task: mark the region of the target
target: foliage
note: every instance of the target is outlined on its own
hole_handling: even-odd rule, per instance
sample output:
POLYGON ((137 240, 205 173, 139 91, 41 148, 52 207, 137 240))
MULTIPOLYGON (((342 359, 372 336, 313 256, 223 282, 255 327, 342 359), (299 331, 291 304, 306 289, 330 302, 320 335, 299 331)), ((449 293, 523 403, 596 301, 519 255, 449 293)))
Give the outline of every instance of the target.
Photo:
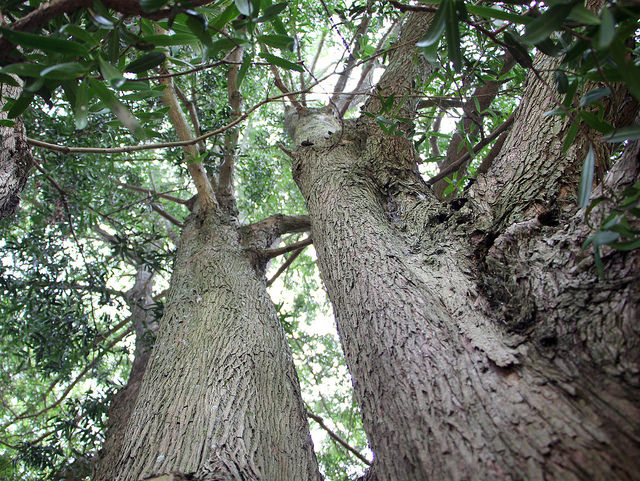
MULTIPOLYGON (((358 62, 387 62, 393 37, 384 38, 385 32, 400 12, 389 2, 220 0, 195 8, 181 0, 142 0, 140 15, 120 14, 95 1, 93 7, 55 18, 33 33, 14 30, 10 26, 46 2, 7 1, 2 13, 9 24, 0 30, 8 51, 1 54, 0 83, 16 84, 16 75, 25 83, 21 97, 6 103, 8 118, 24 117, 30 135, 66 147, 93 146, 97 149, 177 141, 160 98, 170 69, 177 86, 196 107, 201 133, 221 131, 202 140, 199 150, 210 173, 218 172, 225 154, 225 127, 244 114, 237 128, 235 188, 240 222, 247 224, 275 213, 304 214, 304 203, 291 177, 289 161, 276 144, 284 139, 281 122, 283 96, 274 92, 271 67, 279 69, 288 88, 305 87, 310 105, 322 91, 309 89, 326 75, 320 68, 310 72, 316 47, 323 44, 322 61, 330 74, 348 64, 345 42, 358 62), (225 78, 232 67, 239 67, 238 83, 244 103, 240 113, 231 111, 225 78), (356 49, 350 41, 367 14, 371 25, 356 49), (246 51, 239 66, 228 60, 228 54, 239 45, 246 51), (272 100, 254 112, 250 110, 266 99, 272 100)), ((4 479, 42 479, 58 477, 74 461, 90 458, 102 442, 107 402, 128 377, 132 341, 122 324, 130 314, 125 295, 140 264, 156 273, 155 295, 167 287, 177 228, 154 214, 159 209, 179 220, 189 215, 184 205, 167 200, 166 194, 187 200, 192 194, 182 151, 171 147, 105 155, 39 151, 38 165, 23 195, 23 206, 16 217, 0 224, 0 333, 3 367, 0 376, 0 423, 6 430, 0 437, 0 476, 4 479), (145 187, 146 192, 129 191, 123 184, 145 187), (87 365, 91 369, 73 384, 87 365)), ((434 21, 418 43, 423 59, 431 64, 430 74, 416 81, 422 97, 417 118, 410 121, 399 113, 404 99, 376 90, 382 108, 373 116, 384 133, 412 138, 426 172, 446 159, 445 151, 456 131, 463 137, 455 154, 470 152, 473 162, 465 174, 452 173, 444 195, 462 191, 491 147, 473 148, 505 122, 521 97, 525 76, 533 69, 533 48, 559 60, 554 72, 536 72, 553 79, 559 107, 548 115, 561 115, 573 122, 565 141, 567 149, 586 125, 600 134, 590 142, 621 142, 639 138, 639 126, 617 130, 603 119, 602 104, 620 81, 640 100, 638 49, 628 41, 635 36, 640 7, 630 2, 606 2, 597 14, 576 1, 557 1, 534 5, 517 1, 488 6, 455 0, 443 0, 424 7, 435 11, 434 21), (481 109, 473 92, 491 82, 499 84, 498 96, 481 109), (474 109, 481 120, 475 130, 465 129, 465 114, 474 109), (440 129, 438 118, 454 119, 456 129, 440 129), (506 53, 515 57, 516 66, 506 69, 506 53)), ((279 311, 298 367, 308 409, 330 422, 334 430, 362 453, 367 446, 336 335, 316 332, 317 319, 328 319, 326 301, 315 301, 321 291, 313 257, 303 253, 279 282, 279 311)), ((632 226, 639 215, 640 184, 592 202, 587 212, 606 202, 611 208, 585 246, 592 243, 598 263, 602 245, 625 250, 638 247, 640 233, 632 226)), ((319 460, 328 480, 350 479, 365 469, 362 463, 325 436, 319 447, 319 460)), ((580 197, 584 206, 589 199, 595 162, 587 155, 580 197)))

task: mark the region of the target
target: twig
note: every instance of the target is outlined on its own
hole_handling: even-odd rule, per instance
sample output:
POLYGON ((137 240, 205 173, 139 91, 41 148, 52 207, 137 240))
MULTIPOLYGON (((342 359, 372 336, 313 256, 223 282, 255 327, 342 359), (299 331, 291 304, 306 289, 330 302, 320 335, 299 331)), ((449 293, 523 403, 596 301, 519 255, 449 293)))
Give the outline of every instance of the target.
POLYGON ((302 252, 304 249, 304 247, 301 247, 292 252, 292 253, 274 275, 267 281, 266 285, 267 287, 271 286, 276 279, 287 269, 302 252))
MULTIPOLYGON (((503 123, 484 139, 479 142, 473 148, 473 154, 478 152, 496 138, 504 131, 511 127, 515 117, 512 113, 503 123)), ((430 186, 434 184, 456 170, 467 161, 469 160, 472 154, 471 152, 466 152, 465 154, 426 182, 430 186)))
POLYGON ((164 218, 168 220, 168 221, 182 229, 183 227, 184 229, 184 223, 183 223, 173 216, 167 212, 158 205, 155 203, 150 203, 152 210, 156 212, 164 218))
POLYGON ((337 434, 327 426, 324 422, 323 418, 319 416, 312 413, 307 409, 307 416, 314 420, 322 428, 329 434, 329 436, 367 465, 371 466, 373 462, 370 461, 354 448, 350 445, 337 434))
POLYGON ((120 186, 133 191, 144 193, 166 199, 183 205, 187 205, 189 201, 184 199, 179 198, 168 194, 145 188, 137 186, 116 181, 120 186))

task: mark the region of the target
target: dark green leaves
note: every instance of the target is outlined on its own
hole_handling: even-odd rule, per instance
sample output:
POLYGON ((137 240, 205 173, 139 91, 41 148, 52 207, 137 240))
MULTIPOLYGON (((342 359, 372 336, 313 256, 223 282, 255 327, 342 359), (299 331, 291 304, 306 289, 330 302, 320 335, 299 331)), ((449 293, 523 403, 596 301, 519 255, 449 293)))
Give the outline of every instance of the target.
POLYGON ((586 93, 581 97, 579 105, 581 107, 583 107, 599 100, 607 95, 611 94, 611 90, 607 87, 603 87, 605 88, 600 88, 594 89, 586 93))
POLYGON ((163 52, 155 51, 143 55, 139 57, 130 63, 125 67, 125 71, 135 73, 139 73, 144 72, 160 65, 166 60, 166 56, 163 52))
POLYGON ((640 125, 633 125, 631 126, 625 127, 617 129, 611 134, 603 138, 606 142, 611 143, 615 143, 622 142, 626 140, 640 140, 640 125))
POLYGON ((602 16, 600 26, 597 37, 597 42, 596 44, 599 49, 604 49, 610 46, 615 36, 616 31, 615 26, 615 21, 613 16, 609 8, 604 8, 602 11, 602 16))
POLYGON ((88 49, 83 45, 73 41, 20 32, 13 31, 4 27, 0 27, 0 31, 4 37, 12 43, 27 48, 41 50, 48 53, 56 53, 65 54, 84 55, 88 54, 88 49))
POLYGON ((294 40, 292 37, 285 35, 259 35, 257 38, 259 42, 264 43, 265 45, 283 50, 293 51, 294 44, 294 40))
POLYGON ((140 0, 140 5, 143 11, 148 12, 154 12, 164 7, 168 2, 168 0, 140 0))
POLYGON ((268 62, 272 65, 280 67, 289 70, 295 70, 299 72, 303 72, 304 70, 302 66, 298 64, 277 56, 264 52, 266 53, 261 53, 261 57, 262 57, 268 62))
POLYGON ((573 4, 558 4, 551 7, 549 10, 539 17, 527 24, 526 32, 522 40, 530 44, 536 44, 541 42, 548 38, 555 31, 560 27, 571 12, 573 8, 573 4))
POLYGON ((442 1, 425 35, 417 44, 418 47, 429 48, 438 42, 444 32, 446 32, 448 51, 449 58, 453 64, 455 70, 460 71, 462 67, 461 38, 460 39, 459 19, 466 17, 466 9, 463 1, 451 0, 442 0, 442 1))
POLYGON ((581 209, 587 206, 591 192, 593 180, 595 163, 595 156, 591 144, 590 146, 584 162, 579 186, 578 203, 581 209))

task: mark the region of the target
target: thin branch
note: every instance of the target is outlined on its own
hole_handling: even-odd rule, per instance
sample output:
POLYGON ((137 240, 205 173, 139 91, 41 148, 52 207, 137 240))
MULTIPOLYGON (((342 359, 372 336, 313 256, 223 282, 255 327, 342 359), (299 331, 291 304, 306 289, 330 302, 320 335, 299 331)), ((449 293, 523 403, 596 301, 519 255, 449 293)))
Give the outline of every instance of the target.
POLYGON ((309 80, 312 80, 314 75, 315 69, 325 41, 328 33, 327 31, 323 31, 316 51, 310 68, 308 70, 310 74, 309 80))
POLYGON ((168 142, 148 144, 142 144, 131 146, 108 148, 84 147, 71 147, 50 143, 35 139, 27 138, 27 142, 29 145, 67 154, 108 154, 127 153, 139 151, 169 148, 190 146, 224 132, 229 129, 234 127, 246 119, 255 111, 261 107, 271 102, 276 101, 289 96, 303 93, 298 91, 266 98, 266 99, 256 104, 235 120, 231 121, 226 125, 190 140, 184 140, 173 142, 168 142))
POLYGON ((303 251, 305 247, 301 247, 292 252, 292 253, 286 260, 273 276, 267 281, 266 286, 267 287, 271 286, 280 275, 288 269, 295 260, 303 251))
POLYGON ((157 192, 154 190, 141 187, 116 181, 118 185, 126 189, 134 191, 149 194, 147 195, 158 197, 178 203, 186 206, 189 202, 189 200, 182 199, 168 194, 167 193, 157 192))
POLYGON ((341 103, 348 99, 342 99, 342 95, 353 70, 353 67, 357 60, 357 56, 361 49, 360 39, 365 35, 369 28, 371 17, 370 10, 373 2, 369 0, 366 6, 366 11, 354 36, 353 44, 354 44, 353 50, 349 55, 344 69, 339 75, 338 80, 334 89, 335 93, 330 101, 330 103, 338 105, 338 112, 342 111, 341 103))
POLYGON ((288 99, 296 109, 298 111, 305 110, 304 106, 299 102, 295 96, 285 85, 281 78, 278 70, 276 66, 272 65, 271 64, 270 69, 274 77, 274 81, 276 86, 288 99))
POLYGON ((183 227, 184 229, 184 223, 183 223, 173 216, 160 207, 158 204, 154 203, 150 203, 152 210, 156 212, 168 221, 182 229, 183 227))
POLYGON ((373 463, 365 457, 358 451, 350 445, 344 440, 336 433, 327 426, 324 422, 323 418, 319 416, 314 414, 307 409, 307 416, 314 420, 316 423, 328 433, 330 437, 354 455, 364 463, 370 467, 373 463))
MULTIPOLYGON (((198 137, 201 135, 200 124, 196 106, 195 102, 189 99, 183 91, 176 85, 174 85, 176 93, 178 97, 184 104, 188 110, 192 125, 195 136, 198 137)), ((205 147, 204 141, 197 144, 201 151, 204 151, 205 147)))
POLYGON ((61 404, 66 398, 72 390, 82 379, 109 350, 125 337, 132 332, 134 326, 131 326, 121 334, 115 338, 99 353, 96 356, 76 377, 66 388, 56 401, 37 412, 32 414, 22 413, 19 417, 9 421, 2 426, 3 429, 21 420, 37 417, 54 408, 61 404))
MULTIPOLYGON (((505 131, 510 128, 513 123, 515 117, 513 113, 503 123, 484 139, 474 146, 472 150, 474 155, 505 131)), ((453 172, 459 167, 469 160, 472 154, 471 152, 467 152, 453 163, 427 181, 427 185, 432 185, 453 172)))
POLYGON ((507 130, 501 134, 479 166, 476 170, 476 177, 482 174, 487 173, 493 161, 497 156, 500 152, 506 140, 508 135, 507 130))
POLYGON ((285 246, 281 248, 261 250, 259 253, 262 257, 270 259, 289 252, 294 251, 302 247, 305 247, 313 243, 312 237, 308 237, 301 241, 285 246))

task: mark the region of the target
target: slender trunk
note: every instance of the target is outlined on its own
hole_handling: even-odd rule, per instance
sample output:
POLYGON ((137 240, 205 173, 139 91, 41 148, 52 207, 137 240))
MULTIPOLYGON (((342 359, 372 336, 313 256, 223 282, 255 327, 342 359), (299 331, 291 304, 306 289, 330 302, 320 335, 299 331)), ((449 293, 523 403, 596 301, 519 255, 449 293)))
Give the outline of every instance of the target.
POLYGON ((318 480, 319 476, 300 393, 300 388, 282 327, 266 291, 264 278, 252 266, 249 252, 241 246, 237 227, 214 211, 205 216, 192 215, 187 221, 182 236, 165 309, 152 355, 146 370, 140 391, 115 463, 97 473, 96 480, 116 479, 125 481, 176 473, 202 480, 318 480))
MULTIPOLYGON (((20 195, 26 182, 32 163, 31 151, 26 141, 26 134, 24 125, 20 117, 12 127, 0 126, 0 220, 12 214, 18 206, 20 201, 20 195)), ((4 83, 0 93, 0 120, 7 120, 7 112, 2 111, 8 97, 14 99, 21 93, 21 87, 15 87, 4 83)))
MULTIPOLYGON (((375 458, 374 473, 378 480, 513 479, 633 479, 640 470, 640 410, 638 404, 638 333, 630 319, 637 318, 640 293, 637 284, 638 254, 615 254, 613 277, 611 283, 601 284, 583 267, 589 255, 580 251, 581 233, 558 224, 530 229, 527 238, 541 250, 546 241, 547 251, 543 260, 521 243, 520 258, 497 245, 492 253, 474 243, 478 211, 466 207, 457 212, 437 201, 416 172, 411 142, 383 135, 368 118, 345 123, 343 133, 330 139, 313 138, 295 152, 294 176, 308 204, 319 267, 334 307, 339 333, 375 458), (494 281, 520 306, 528 307, 528 320, 551 313, 564 322, 555 334, 545 338, 542 322, 523 330, 514 329, 509 314, 487 289, 486 280, 494 272, 486 265, 503 251, 511 254, 505 261, 519 277, 501 276, 494 281), (597 340, 597 357, 576 348, 587 340, 597 340), (511 291, 509 281, 519 286, 534 282, 536 287, 511 291)), ((307 116, 298 145, 313 131, 313 120, 307 116)), ((510 224, 517 233, 519 224, 510 224)))

